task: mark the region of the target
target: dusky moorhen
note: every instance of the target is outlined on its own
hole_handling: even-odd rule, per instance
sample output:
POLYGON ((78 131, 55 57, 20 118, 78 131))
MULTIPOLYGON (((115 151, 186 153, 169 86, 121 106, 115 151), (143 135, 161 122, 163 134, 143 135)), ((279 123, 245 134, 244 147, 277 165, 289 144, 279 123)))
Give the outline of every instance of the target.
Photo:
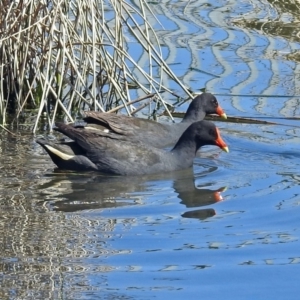
POLYGON ((83 119, 87 124, 84 126, 77 126, 89 130, 102 130, 107 129, 115 133, 130 136, 132 140, 144 142, 154 147, 162 148, 170 145, 174 145, 182 134, 188 127, 191 123, 198 121, 203 120, 206 114, 216 114, 226 119, 227 117, 214 95, 208 93, 204 93, 194 98, 190 104, 184 117, 180 123, 160 123, 145 119, 130 117, 124 115, 120 115, 90 111, 83 112, 84 117, 83 119))
POLYGON ((38 139, 37 141, 48 153, 55 164, 61 169, 78 170, 93 170, 105 173, 119 175, 140 175, 174 171, 191 167, 197 151, 201 146, 208 145, 215 145, 228 152, 227 146, 221 137, 219 131, 215 125, 211 122, 203 120, 191 124, 188 128, 182 135, 172 150, 168 151, 156 148, 138 141, 133 141, 128 137, 108 132, 99 131, 95 132, 83 130, 61 123, 57 123, 55 130, 60 132, 73 140, 72 142, 52 143, 44 139, 38 139))

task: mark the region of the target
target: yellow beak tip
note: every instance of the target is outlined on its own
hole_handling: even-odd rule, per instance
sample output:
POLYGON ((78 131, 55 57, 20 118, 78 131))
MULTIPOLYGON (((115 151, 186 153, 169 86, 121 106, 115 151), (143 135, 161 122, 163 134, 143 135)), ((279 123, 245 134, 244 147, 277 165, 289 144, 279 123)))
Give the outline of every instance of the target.
POLYGON ((226 113, 224 113, 220 116, 222 117, 220 118, 227 119, 227 117, 226 113))
POLYGON ((226 145, 226 147, 223 147, 222 150, 227 153, 229 153, 229 149, 226 145))

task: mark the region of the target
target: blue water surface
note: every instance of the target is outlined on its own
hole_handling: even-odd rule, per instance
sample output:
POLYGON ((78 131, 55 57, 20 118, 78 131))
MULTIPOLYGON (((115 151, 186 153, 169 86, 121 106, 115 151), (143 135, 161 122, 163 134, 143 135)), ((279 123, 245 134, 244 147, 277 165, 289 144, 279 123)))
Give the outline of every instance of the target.
MULTIPOLYGON (((0 217, 1 277, 0 299, 185 299, 295 299, 299 299, 300 251, 300 189, 300 143, 298 62, 287 58, 288 54, 299 49, 299 42, 295 39, 271 35, 250 25, 256 17, 270 22, 285 17, 282 8, 264 1, 161 1, 149 4, 165 27, 153 24, 162 42, 166 61, 181 78, 185 85, 195 90, 203 88, 215 94, 228 115, 248 117, 276 124, 257 124, 216 122, 231 151, 227 154, 214 147, 205 147, 197 154, 193 169, 166 174, 135 177, 110 177, 95 173, 75 173, 57 170, 51 160, 35 142, 35 137, 21 127, 14 130, 15 135, 2 131, 0 139, 0 200, 2 213, 0 217)), ((178 110, 186 111, 187 103, 178 110)), ((138 57, 142 48, 135 48, 138 57)), ((129 43, 130 52, 135 43, 129 43)), ((176 87, 170 82, 171 89, 176 87)))

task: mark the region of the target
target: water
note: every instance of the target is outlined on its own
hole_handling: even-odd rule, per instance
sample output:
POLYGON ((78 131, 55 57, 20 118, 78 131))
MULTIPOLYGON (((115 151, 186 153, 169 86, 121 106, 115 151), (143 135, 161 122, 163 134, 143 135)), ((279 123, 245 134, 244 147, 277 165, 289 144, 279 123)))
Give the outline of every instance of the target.
POLYGON ((182 48, 172 48, 167 60, 180 61, 181 65, 174 65, 174 70, 182 75, 183 81, 195 89, 205 86, 209 91, 218 94, 218 100, 230 116, 246 116, 274 122, 279 125, 236 124, 216 122, 231 152, 227 154, 214 147, 203 148, 195 160, 193 169, 167 174, 133 177, 109 177, 94 173, 77 173, 57 171, 49 158, 35 142, 30 132, 21 127, 11 128, 15 136, 1 130, 0 145, 0 197, 1 213, 0 220, 1 278, 0 299, 170 299, 264 299, 298 299, 300 266, 300 229, 299 222, 300 206, 299 183, 300 179, 299 120, 293 118, 299 115, 299 83, 297 61, 288 59, 300 46, 293 28, 290 37, 283 36, 271 26, 261 28, 258 23, 253 24, 255 17, 272 23, 276 19, 286 22, 287 16, 294 17, 287 4, 246 1, 201 3, 197 1, 168 1, 152 6, 174 26, 161 32, 167 45, 168 37, 182 48), (202 69, 218 76, 201 73, 202 69))
POLYGON ((142 177, 108 177, 93 173, 70 173, 56 170, 28 132, 18 131, 16 137, 3 133, 1 145, 1 254, 2 258, 1 267, 2 278, 1 299, 131 299, 147 299, 172 297, 178 299, 189 296, 193 299, 200 297, 240 299, 263 299, 270 297, 277 299, 297 299, 299 266, 299 216, 300 211, 299 182, 299 153, 297 144, 299 128, 275 125, 241 125, 218 123, 230 146, 230 153, 226 154, 213 147, 204 148, 195 160, 194 169, 167 174, 142 177))

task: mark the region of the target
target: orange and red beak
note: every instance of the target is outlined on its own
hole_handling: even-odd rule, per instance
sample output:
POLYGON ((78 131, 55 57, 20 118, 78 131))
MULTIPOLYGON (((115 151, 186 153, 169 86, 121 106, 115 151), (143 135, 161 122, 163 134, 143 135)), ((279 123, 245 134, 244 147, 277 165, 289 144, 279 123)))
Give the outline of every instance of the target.
POLYGON ((219 202, 223 200, 223 198, 220 192, 215 192, 213 193, 214 199, 216 202, 219 202))
POLYGON ((218 105, 216 111, 216 112, 221 118, 226 119, 227 119, 227 116, 223 109, 222 109, 220 105, 218 105))
POLYGON ((218 129, 219 128, 216 128, 217 134, 217 139, 215 141, 216 145, 220 147, 222 150, 228 153, 229 151, 228 147, 221 137, 220 133, 218 129))
POLYGON ((223 187, 214 192, 214 198, 216 202, 219 202, 223 200, 222 194, 221 193, 227 190, 227 187, 223 187))

